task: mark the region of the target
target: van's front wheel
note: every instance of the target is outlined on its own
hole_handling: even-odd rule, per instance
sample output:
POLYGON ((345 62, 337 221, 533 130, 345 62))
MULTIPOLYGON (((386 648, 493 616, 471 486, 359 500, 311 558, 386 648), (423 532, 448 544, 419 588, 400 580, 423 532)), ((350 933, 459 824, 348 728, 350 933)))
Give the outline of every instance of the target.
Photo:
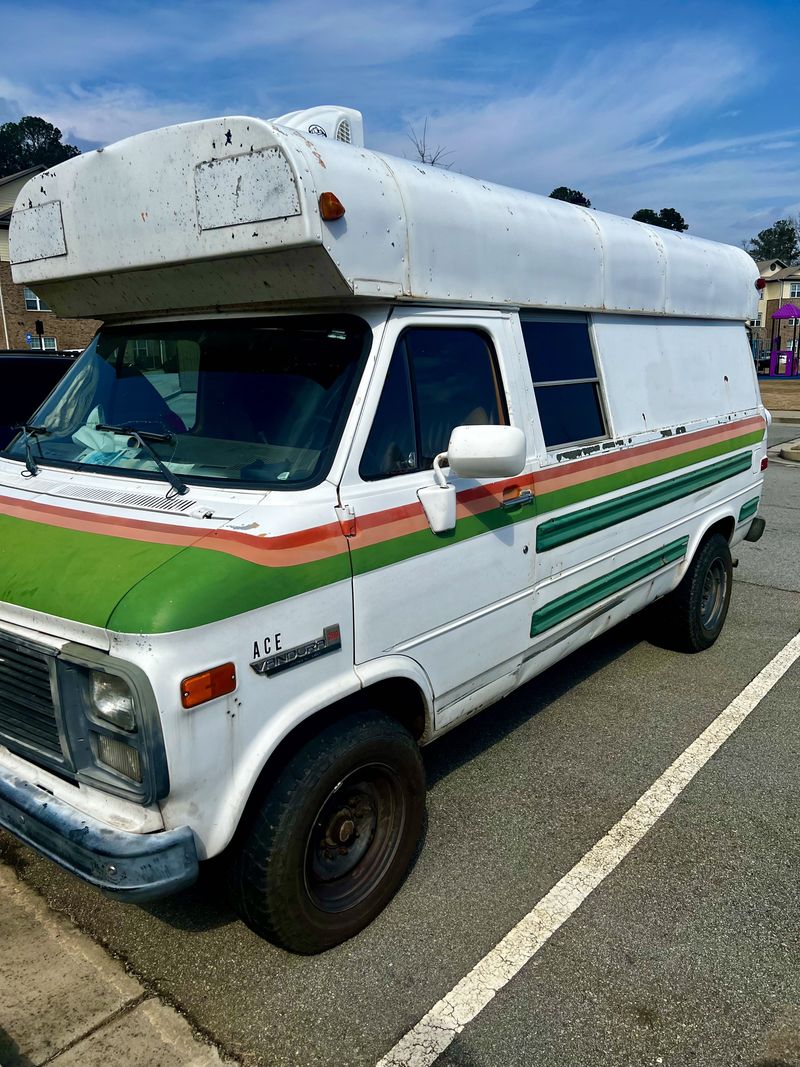
POLYGON ((293 756, 256 812, 240 846, 231 879, 234 900, 244 920, 256 933, 292 951, 309 954, 322 951, 352 937, 378 914, 395 893, 413 855, 422 826, 425 788, 423 767, 417 743, 399 723, 382 713, 370 712, 351 715, 323 730, 293 756))
POLYGON ((732 588, 732 558, 726 538, 717 533, 712 535, 700 545, 679 586, 658 604, 661 635, 669 646, 681 651, 694 652, 704 651, 713 645, 721 632, 728 612, 732 588))

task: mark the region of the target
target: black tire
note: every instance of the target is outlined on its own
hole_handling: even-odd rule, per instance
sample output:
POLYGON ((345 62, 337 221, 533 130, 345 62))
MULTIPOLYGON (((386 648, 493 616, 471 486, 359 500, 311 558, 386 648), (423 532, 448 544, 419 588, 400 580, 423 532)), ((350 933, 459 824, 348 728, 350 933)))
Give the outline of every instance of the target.
POLYGON ((368 925, 388 903, 399 886, 413 856, 422 827, 425 804, 425 774, 418 745, 404 727, 382 712, 354 713, 324 729, 291 758, 246 827, 232 868, 230 882, 234 904, 248 926, 265 939, 297 953, 314 954, 343 942, 368 925))
POLYGON ((729 545, 724 536, 716 532, 701 543, 679 586, 670 594, 657 604, 658 628, 663 644, 676 650, 693 653, 703 651, 711 647, 720 635, 728 612, 732 588, 732 561, 729 545))

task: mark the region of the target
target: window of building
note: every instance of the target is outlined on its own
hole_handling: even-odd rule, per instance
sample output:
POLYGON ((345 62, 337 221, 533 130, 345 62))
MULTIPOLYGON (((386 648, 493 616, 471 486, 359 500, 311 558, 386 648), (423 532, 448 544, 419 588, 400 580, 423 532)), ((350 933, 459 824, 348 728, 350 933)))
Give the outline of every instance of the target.
POLYGON ((130 342, 126 354, 126 361, 142 369, 155 370, 163 367, 166 359, 166 349, 165 342, 160 339, 152 339, 138 338, 130 342))
POLYGON ((790 285, 790 298, 795 298, 800 297, 800 282, 791 282, 790 285))
POLYGON ((554 317, 522 320, 521 324, 543 435, 548 449, 604 437, 607 433, 601 398, 600 385, 586 317, 582 316, 554 317))
POLYGON ((405 331, 397 343, 359 469, 362 479, 372 480, 431 468, 436 455, 447 449, 452 430, 459 425, 499 425, 508 423, 494 352, 489 339, 479 331, 463 328, 413 327, 405 331))
POLYGON ((34 351, 49 350, 47 351, 57 350, 57 339, 53 336, 43 336, 33 335, 29 343, 29 347, 34 351))
POLYGON ((29 311, 50 312, 52 309, 29 288, 24 287, 24 296, 26 308, 29 311))

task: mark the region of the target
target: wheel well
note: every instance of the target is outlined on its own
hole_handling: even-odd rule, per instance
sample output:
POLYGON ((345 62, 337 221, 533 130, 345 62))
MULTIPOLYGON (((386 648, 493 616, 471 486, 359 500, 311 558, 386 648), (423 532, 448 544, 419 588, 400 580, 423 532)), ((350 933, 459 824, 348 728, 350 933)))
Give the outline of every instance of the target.
POLYGON ((734 532, 735 526, 735 522, 734 518, 729 516, 718 521, 708 528, 705 532, 698 546, 698 548, 707 540, 716 533, 720 533, 726 540, 729 544, 734 532))
POLYGON ((404 678, 393 678, 377 682, 312 714, 300 723, 280 742, 263 767, 247 801, 234 837, 238 836, 248 823, 254 807, 262 801, 265 793, 295 753, 314 736, 331 723, 354 712, 372 710, 384 711, 407 728, 416 741, 422 736, 426 723, 426 703, 423 693, 412 680, 404 678))

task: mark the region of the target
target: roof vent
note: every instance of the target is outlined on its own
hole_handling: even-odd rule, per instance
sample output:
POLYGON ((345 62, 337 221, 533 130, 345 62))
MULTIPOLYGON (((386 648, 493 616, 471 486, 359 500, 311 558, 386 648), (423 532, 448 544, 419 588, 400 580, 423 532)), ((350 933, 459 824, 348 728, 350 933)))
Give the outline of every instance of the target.
POLYGON ((361 112, 350 108, 325 105, 292 112, 271 120, 275 124, 295 129, 312 136, 331 139, 360 147, 364 147, 363 120, 361 112))

